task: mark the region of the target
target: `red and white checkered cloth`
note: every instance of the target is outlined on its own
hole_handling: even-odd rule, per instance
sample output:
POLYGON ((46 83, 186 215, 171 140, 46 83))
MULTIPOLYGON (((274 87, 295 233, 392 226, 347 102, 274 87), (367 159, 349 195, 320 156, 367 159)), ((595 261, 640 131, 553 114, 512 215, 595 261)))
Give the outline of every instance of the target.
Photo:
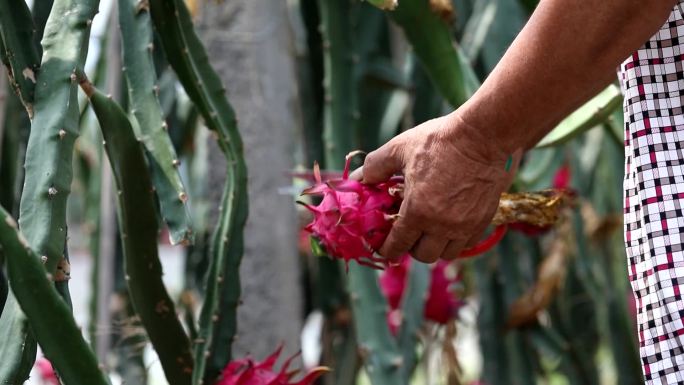
POLYGON ((620 74, 625 96, 625 151, 626 161, 624 187, 625 242, 629 265, 629 277, 635 294, 638 312, 637 316, 640 351, 646 385, 684 384, 684 301, 682 295, 684 288, 684 153, 684 16, 684 0, 681 0, 659 32, 622 64, 620 74))

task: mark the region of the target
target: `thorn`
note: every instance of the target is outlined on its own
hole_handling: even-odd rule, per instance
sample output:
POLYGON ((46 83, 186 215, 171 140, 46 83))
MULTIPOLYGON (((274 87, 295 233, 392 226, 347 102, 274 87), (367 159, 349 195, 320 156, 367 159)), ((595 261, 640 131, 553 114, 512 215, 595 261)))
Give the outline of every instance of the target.
POLYGON ((66 131, 64 129, 60 129, 58 133, 59 138, 62 139, 66 136, 66 131))
POLYGON ((188 199, 188 197, 186 193, 184 192, 180 192, 178 198, 184 203, 186 203, 188 199))
POLYGON ((41 256, 41 261, 44 265, 47 262, 48 258, 47 256, 41 256))
POLYGON ((180 160, 176 159, 175 158, 172 162, 172 165, 176 168, 178 168, 180 165, 180 160))
POLYGON ((58 192, 56 188, 52 187, 51 186, 48 190, 48 194, 49 196, 53 196, 57 195, 58 192))

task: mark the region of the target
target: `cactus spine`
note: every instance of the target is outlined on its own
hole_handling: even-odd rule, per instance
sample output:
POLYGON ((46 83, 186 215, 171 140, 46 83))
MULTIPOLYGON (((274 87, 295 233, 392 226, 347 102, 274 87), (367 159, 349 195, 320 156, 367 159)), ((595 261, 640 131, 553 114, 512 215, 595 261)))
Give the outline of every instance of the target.
POLYGON ((168 133, 157 95, 159 89, 153 61, 152 27, 149 14, 149 9, 137 0, 120 0, 119 5, 119 23, 121 32, 124 73, 128 87, 130 110, 133 117, 132 121, 136 136, 141 139, 147 152, 153 180, 159 199, 162 215, 169 227, 172 243, 191 243, 193 238, 186 205, 187 195, 178 170, 179 161, 168 133))
POLYGON ((192 369, 192 361, 189 342, 176 315, 174 304, 167 292, 162 280, 162 268, 158 257, 157 242, 158 229, 155 212, 153 189, 150 176, 146 171, 146 160, 140 144, 136 139, 130 122, 125 113, 115 102, 98 91, 80 74, 81 86, 89 98, 92 106, 99 121, 105 143, 105 149, 110 161, 117 187, 119 223, 123 245, 128 288, 134 309, 139 316, 159 357, 168 381, 173 385, 183 385, 190 384, 192 369))
POLYGON ((150 0, 152 19, 161 39, 165 53, 185 90, 200 112, 209 128, 217 134, 219 146, 226 156, 228 173, 222 201, 218 225, 213 235, 210 263, 205 294, 205 302, 200 315, 198 337, 195 341, 195 364, 192 384, 212 383, 231 357, 231 346, 236 330, 236 315, 240 293, 239 266, 243 251, 243 230, 247 217, 247 172, 243 156, 242 142, 233 110, 225 96, 225 91, 218 76, 210 65, 204 48, 194 31, 189 13, 183 2, 178 0, 150 0))
MULTIPOLYGON (((13 302, 7 306, 16 306, 15 297, 21 308, 28 316, 30 327, 40 343, 45 354, 51 361, 66 385, 109 385, 100 369, 97 361, 85 342, 68 306, 55 290, 51 281, 52 275, 46 273, 39 256, 30 248, 27 240, 18 230, 17 224, 5 210, 0 207, 0 244, 6 253, 8 273, 14 295, 13 302)), ((3 378, 3 383, 14 384, 21 384, 24 380, 3 378)))

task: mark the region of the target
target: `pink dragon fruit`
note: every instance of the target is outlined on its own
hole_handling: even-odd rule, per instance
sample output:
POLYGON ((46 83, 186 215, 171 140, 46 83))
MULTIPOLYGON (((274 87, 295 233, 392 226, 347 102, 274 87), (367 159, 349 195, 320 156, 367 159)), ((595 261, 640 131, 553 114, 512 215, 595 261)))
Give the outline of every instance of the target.
POLYGON ((329 370, 324 367, 317 367, 307 373, 303 378, 296 382, 290 382, 292 378, 299 372, 298 370, 288 371, 289 366, 294 358, 300 354, 296 354, 285 361, 280 370, 276 372, 272 369, 282 352, 283 346, 282 345, 273 353, 261 362, 256 362, 248 357, 243 359, 232 361, 226 365, 222 372, 220 379, 216 383, 216 385, 312 385, 316 379, 329 370))
MULTIPOLYGON (((322 182, 320 167, 315 163, 313 175, 316 185, 303 191, 302 195, 314 195, 324 197, 318 206, 312 206, 301 202, 314 216, 313 222, 306 226, 305 230, 315 236, 331 257, 343 259, 348 267, 350 261, 354 260, 359 264, 379 269, 386 267, 388 261, 373 254, 382 245, 390 230, 401 205, 404 179, 400 176, 396 176, 383 183, 372 185, 349 179, 350 160, 358 151, 347 156, 342 177, 322 182)), ((499 226, 490 236, 471 249, 464 250, 458 257, 464 258, 482 254, 498 243, 506 232, 507 226, 499 226)))
POLYGON ((54 385, 59 385, 59 381, 53 369, 52 365, 49 360, 43 357, 36 361, 35 365, 38 370, 39 375, 42 381, 47 384, 54 385))
POLYGON ((332 179, 322 183, 319 166, 314 166, 315 185, 302 193, 306 195, 322 195, 323 199, 318 206, 303 205, 314 214, 314 221, 304 228, 316 236, 329 255, 343 259, 347 265, 353 259, 360 264, 382 270, 385 260, 375 255, 374 251, 382 245, 392 226, 392 216, 397 214, 402 200, 398 190, 404 179, 398 177, 392 178, 386 182, 374 185, 368 185, 348 178, 351 157, 348 155, 341 179, 332 179))
MULTIPOLYGON (((426 319, 439 324, 445 324, 456 317, 459 309, 464 305, 455 295, 453 291, 453 286, 459 283, 461 279, 460 275, 455 271, 453 262, 441 260, 432 266, 430 284, 424 310, 424 315, 426 319)), ((402 319, 400 305, 407 282, 409 270, 412 262, 408 254, 401 258, 398 263, 390 266, 380 275, 379 281, 381 289, 388 302, 390 310, 387 316, 388 325, 392 333, 396 335, 401 324, 402 319)))

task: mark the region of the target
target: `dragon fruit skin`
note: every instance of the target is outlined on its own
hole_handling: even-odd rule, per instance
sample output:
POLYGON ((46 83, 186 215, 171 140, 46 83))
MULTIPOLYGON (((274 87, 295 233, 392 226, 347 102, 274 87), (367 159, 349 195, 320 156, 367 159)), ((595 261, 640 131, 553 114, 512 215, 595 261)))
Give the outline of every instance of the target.
POLYGON ((461 278, 460 274, 456 271, 455 266, 447 261, 438 261, 433 267, 431 275, 429 294, 425 304, 425 318, 434 322, 441 324, 445 324, 456 317, 459 309, 463 306, 463 302, 456 297, 453 291, 453 286, 460 282, 461 278))
POLYGON ((279 372, 275 372, 273 368, 280 355, 284 346, 281 345, 277 350, 261 362, 256 362, 249 357, 233 361, 227 364, 223 370, 220 378, 214 385, 312 385, 316 379, 329 370, 324 367, 317 367, 307 373, 303 378, 296 382, 290 382, 291 378, 295 376, 299 371, 298 370, 288 371, 289 366, 294 358, 299 355, 296 354, 285 361, 279 372))
POLYGON ((45 358, 41 358, 36 361, 35 365, 38 370, 40 378, 46 383, 52 385, 59 385, 59 381, 53 369, 52 365, 49 360, 45 358))
MULTIPOLYGON (((456 317, 459 310, 464 303, 456 298, 451 288, 461 280, 460 275, 455 273, 452 262, 441 260, 434 264, 432 268, 429 288, 424 310, 424 315, 426 319, 439 324, 445 324, 456 317)), ((401 258, 397 264, 389 266, 380 276, 379 283, 383 294, 387 300, 390 309, 387 315, 388 326, 394 335, 398 332, 401 322, 401 302, 408 280, 408 274, 412 261, 410 255, 406 254, 401 258)))
POLYGON ((347 265, 354 259, 360 264, 379 269, 384 268, 385 260, 375 255, 374 251, 382 245, 392 226, 392 216, 398 212, 402 200, 398 190, 404 179, 392 178, 386 182, 374 185, 367 185, 357 181, 348 179, 350 157, 348 157, 342 178, 322 182, 318 165, 314 166, 315 185, 302 193, 306 195, 323 196, 322 202, 317 206, 303 205, 314 214, 314 221, 306 226, 305 230, 315 235, 331 256, 343 259, 347 265))

